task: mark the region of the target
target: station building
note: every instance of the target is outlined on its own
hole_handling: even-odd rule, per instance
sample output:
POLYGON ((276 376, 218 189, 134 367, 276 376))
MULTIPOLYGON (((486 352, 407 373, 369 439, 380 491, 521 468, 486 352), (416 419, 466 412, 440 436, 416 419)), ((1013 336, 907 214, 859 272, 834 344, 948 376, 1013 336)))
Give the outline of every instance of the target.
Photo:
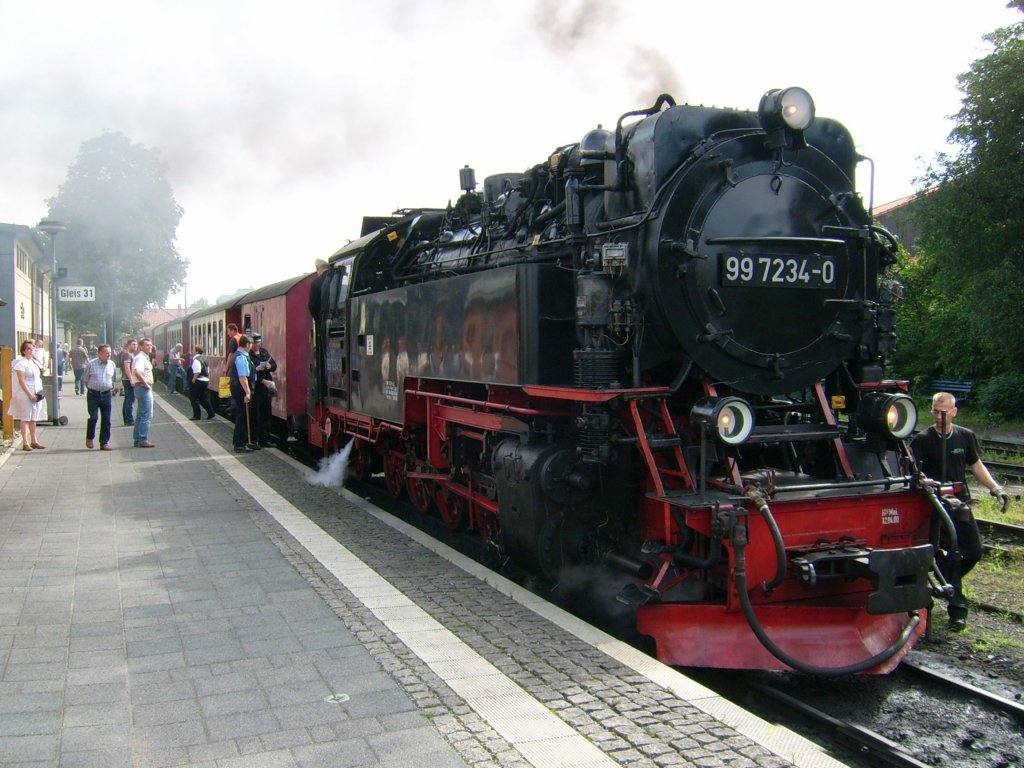
MULTIPOLYGON (((7 304, 0 307, 0 346, 8 346, 17 351, 22 341, 29 338, 43 338, 49 350, 51 344, 50 311, 50 272, 52 267, 44 241, 32 226, 0 223, 0 298, 7 304)), ((63 340, 58 326, 58 342, 63 340)))

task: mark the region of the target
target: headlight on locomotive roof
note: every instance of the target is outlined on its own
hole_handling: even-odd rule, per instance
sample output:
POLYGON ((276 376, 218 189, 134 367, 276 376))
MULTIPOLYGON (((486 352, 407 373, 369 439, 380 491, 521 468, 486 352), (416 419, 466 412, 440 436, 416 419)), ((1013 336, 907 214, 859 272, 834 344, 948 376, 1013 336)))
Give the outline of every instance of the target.
POLYGON ((727 445, 740 445, 748 439, 755 425, 753 408, 744 400, 737 397, 707 397, 698 401, 691 410, 690 416, 694 425, 702 426, 706 425, 712 427, 715 438, 727 445))
POLYGON ((759 119, 765 131, 770 132, 780 127, 784 127, 794 131, 803 131, 810 127, 814 119, 815 111, 813 99, 805 89, 798 87, 771 90, 764 94, 759 105, 759 119))
POLYGON ((866 396, 861 403, 859 421, 864 429, 874 434, 901 440, 910 437, 916 428, 918 420, 918 409, 912 398, 905 394, 876 392, 866 396))

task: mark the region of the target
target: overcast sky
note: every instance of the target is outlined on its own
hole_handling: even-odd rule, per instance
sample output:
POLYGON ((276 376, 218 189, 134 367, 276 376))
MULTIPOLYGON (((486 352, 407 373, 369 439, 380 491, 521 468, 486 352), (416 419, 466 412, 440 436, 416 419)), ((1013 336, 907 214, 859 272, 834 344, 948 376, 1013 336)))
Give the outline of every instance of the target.
MULTIPOLYGON (((650 105, 658 92, 670 92, 678 102, 755 109, 762 92, 799 84, 814 96, 819 115, 837 118, 851 130, 861 152, 875 159, 875 205, 910 194, 926 160, 943 150, 960 98, 955 78, 990 49, 981 36, 1022 18, 1001 0, 878 0, 801 2, 653 0, 371 0, 124 0, 83 2, 0 0, 0 221, 33 225, 46 214, 45 199, 55 195, 82 143, 110 130, 159 151, 183 215, 176 240, 180 254, 189 261, 187 300, 214 299, 239 287, 261 286, 305 271, 359 233, 361 218, 405 207, 442 206, 459 195, 458 169, 469 163, 483 176, 530 167, 600 123, 609 128, 623 112, 650 105)), ((858 186, 867 199, 867 165, 858 186)), ((170 307, 184 303, 180 293, 168 299, 170 307)))

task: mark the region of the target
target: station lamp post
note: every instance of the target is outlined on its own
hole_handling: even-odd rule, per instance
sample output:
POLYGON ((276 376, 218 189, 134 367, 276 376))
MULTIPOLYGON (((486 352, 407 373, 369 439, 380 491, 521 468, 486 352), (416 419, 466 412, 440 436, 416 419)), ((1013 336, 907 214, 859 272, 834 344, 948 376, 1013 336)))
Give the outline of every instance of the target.
POLYGON ((52 260, 52 270, 50 274, 50 328, 51 342, 50 347, 51 387, 49 411, 53 426, 67 423, 66 419, 61 421, 58 388, 57 351, 56 308, 58 293, 56 284, 57 280, 56 235, 66 230, 67 226, 61 221, 53 219, 42 219, 37 226, 37 229, 49 235, 52 260))

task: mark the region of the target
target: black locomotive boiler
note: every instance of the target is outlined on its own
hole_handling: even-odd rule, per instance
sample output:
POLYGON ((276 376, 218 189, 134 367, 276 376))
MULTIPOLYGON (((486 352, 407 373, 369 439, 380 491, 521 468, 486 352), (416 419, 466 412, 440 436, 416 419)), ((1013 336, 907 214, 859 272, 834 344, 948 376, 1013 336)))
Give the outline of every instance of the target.
POLYGON ((331 453, 352 442, 354 472, 382 471, 389 493, 408 494, 421 512, 436 510, 447 527, 467 529, 597 610, 624 609, 638 632, 653 639, 659 658, 673 664, 841 673, 891 670, 923 631, 936 584, 933 557, 942 504, 916 483, 905 443, 918 417, 904 383, 884 379, 885 356, 891 350, 897 285, 886 277, 896 245, 869 217, 853 184, 859 157, 849 132, 836 121, 817 118, 808 92, 793 87, 764 94, 758 112, 677 105, 665 94, 650 108, 622 115, 613 130, 595 129, 527 171, 487 177, 480 192, 471 169, 460 172, 463 193, 454 205, 365 220, 363 235, 335 253, 312 295, 317 352, 309 440, 331 453))

